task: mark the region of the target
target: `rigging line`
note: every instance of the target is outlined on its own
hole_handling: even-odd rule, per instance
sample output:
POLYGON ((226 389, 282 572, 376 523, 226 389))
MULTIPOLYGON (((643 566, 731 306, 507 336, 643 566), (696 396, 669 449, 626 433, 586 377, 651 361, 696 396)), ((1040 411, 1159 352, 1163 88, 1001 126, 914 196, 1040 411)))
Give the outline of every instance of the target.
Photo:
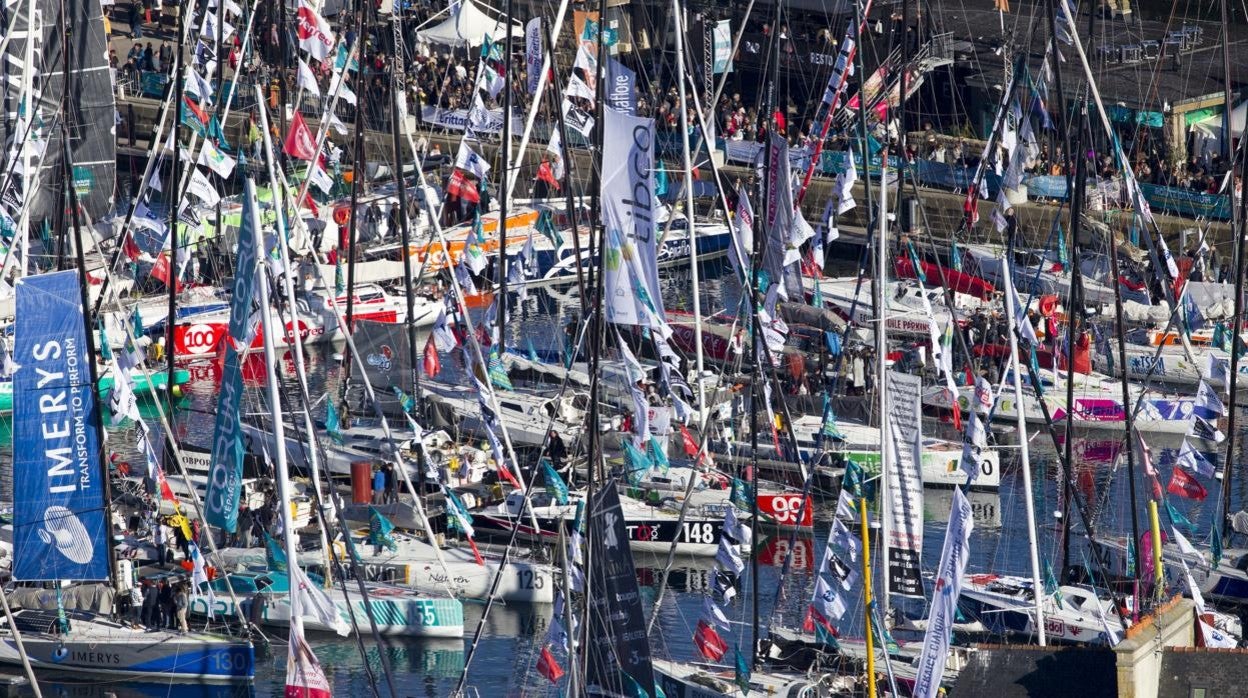
MULTIPOLYGON (((349 549, 351 570, 362 598, 373 638, 380 654, 385 655, 385 646, 380 635, 371 599, 364 581, 368 573, 359 566, 350 529, 345 519, 343 503, 331 483, 327 490, 339 518, 337 522, 345 545, 349 549)), ((371 688, 375 696, 379 695, 375 676, 371 667, 359 628, 355 608, 348 593, 348 580, 335 547, 331 544, 326 544, 324 552, 330 555, 329 574, 337 573, 345 605, 352 624, 371 688)), ((306 431, 307 420, 302 425, 298 419, 291 419, 292 430, 297 439, 303 433, 298 443, 307 444, 320 452, 321 462, 326 462, 324 445, 315 431, 306 431)), ((296 362, 296 383, 305 416, 308 414, 309 397, 301 363, 296 362)), ((324 500, 320 491, 314 487, 313 508, 324 532, 330 530, 330 523, 325 514, 324 500)), ((285 402, 290 414, 294 412, 294 402, 289 393, 288 378, 281 372, 277 372, 277 379, 282 388, 278 395, 279 401, 285 402)), ((397 698, 391 663, 383 656, 382 668, 391 695, 397 698)), ((288 566, 299 562, 295 559, 287 562, 288 566)), ((274 371, 274 366, 266 366, 266 371, 274 371)), ((305 461, 309 461, 309 453, 304 451, 305 461)), ((314 463, 308 462, 308 467, 316 467, 314 463)))
MULTIPOLYGON (((152 153, 159 152, 159 157, 154 157, 149 153, 142 177, 134 198, 136 205, 129 207, 117 237, 117 246, 109 267, 114 273, 119 269, 126 242, 131 233, 131 225, 139 202, 148 188, 152 169, 163 159, 167 142, 163 137, 165 123, 173 102, 173 94, 170 90, 160 107, 160 117, 154 127, 149 147, 152 153)), ((248 26, 242 37, 241 54, 247 54, 252 36, 252 28, 261 0, 254 0, 248 19, 248 26)), ((220 122, 223 127, 227 123, 237 89, 238 80, 232 80, 220 122)), ((91 314, 97 317, 108 296, 110 275, 106 276, 91 314)), ((172 199, 176 202, 185 200, 189 187, 189 174, 178 196, 172 199)), ((181 158, 182 149, 174 138, 172 155, 176 160, 181 158)), ((195 151, 197 137, 193 135, 187 154, 195 151)), ((191 161, 190 169, 195 169, 196 158, 191 161)), ((184 33, 189 33, 190 28, 188 23, 184 33)), ((179 41, 184 42, 185 36, 179 41)))

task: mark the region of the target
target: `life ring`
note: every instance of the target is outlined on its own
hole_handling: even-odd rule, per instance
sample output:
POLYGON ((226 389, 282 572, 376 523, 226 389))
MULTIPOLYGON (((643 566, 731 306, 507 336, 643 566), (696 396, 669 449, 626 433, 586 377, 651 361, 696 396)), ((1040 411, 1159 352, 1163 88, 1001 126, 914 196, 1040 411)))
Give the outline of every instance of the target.
POLYGON ((333 221, 339 225, 345 225, 348 221, 350 211, 349 207, 344 206, 336 208, 333 213, 333 221))

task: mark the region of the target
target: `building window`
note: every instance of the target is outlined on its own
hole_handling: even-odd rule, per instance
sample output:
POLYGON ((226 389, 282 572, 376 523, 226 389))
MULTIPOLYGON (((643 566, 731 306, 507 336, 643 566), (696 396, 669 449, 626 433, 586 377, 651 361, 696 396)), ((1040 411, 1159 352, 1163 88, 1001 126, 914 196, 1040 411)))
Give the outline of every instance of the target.
POLYGON ((1192 688, 1190 692, 1190 698, 1210 698, 1206 688, 1192 688))

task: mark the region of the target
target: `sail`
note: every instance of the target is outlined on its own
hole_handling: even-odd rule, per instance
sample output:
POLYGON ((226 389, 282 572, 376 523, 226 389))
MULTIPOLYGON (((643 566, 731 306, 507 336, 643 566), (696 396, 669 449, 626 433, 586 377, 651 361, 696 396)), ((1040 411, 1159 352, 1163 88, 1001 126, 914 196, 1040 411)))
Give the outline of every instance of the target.
POLYGON ((356 345, 364 360, 366 378, 375 389, 389 393, 394 386, 407 393, 413 392, 412 369, 409 358, 407 330, 404 324, 362 320, 356 320, 353 334, 356 345))
POLYGON ((44 129, 47 145, 40 167, 38 187, 26 199, 32 221, 47 220, 63 209, 62 171, 64 152, 61 124, 59 119, 64 91, 65 29, 70 28, 70 44, 69 153, 73 167, 72 178, 84 223, 97 220, 113 209, 116 165, 115 127, 116 109, 108 58, 108 46, 100 0, 79 0, 63 3, 59 0, 37 0, 43 28, 41 50, 37 109, 33 117, 36 126, 44 129), (68 16, 61 15, 64 7, 68 16))
POLYGON ((610 482, 593 497, 590 518, 591 565, 589 571, 589 648, 586 687, 588 695, 653 695, 654 680, 648 638, 637 580, 617 488, 610 482))
POLYGON ((13 578, 25 581, 56 580, 104 580, 109 578, 104 487, 100 459, 100 436, 97 430, 96 395, 89 368, 94 358, 88 355, 77 271, 70 270, 19 279, 16 290, 15 361, 20 365, 13 378, 14 406, 14 555, 13 578))

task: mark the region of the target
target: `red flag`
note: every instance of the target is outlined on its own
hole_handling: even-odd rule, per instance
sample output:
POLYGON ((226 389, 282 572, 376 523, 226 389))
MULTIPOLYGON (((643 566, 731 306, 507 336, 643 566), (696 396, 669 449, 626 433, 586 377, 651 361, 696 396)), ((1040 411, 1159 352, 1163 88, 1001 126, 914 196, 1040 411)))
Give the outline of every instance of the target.
POLYGON ((178 500, 170 487, 162 467, 156 470, 159 489, 162 499, 176 505, 178 504, 178 500))
POLYGON ((302 118, 300 113, 296 112, 283 147, 283 152, 293 157, 309 162, 316 158, 317 152, 315 137, 302 118))
POLYGON ((426 375, 432 378, 437 376, 440 371, 440 364, 438 352, 431 334, 427 340, 424 350, 423 364, 424 371, 426 375))
POLYGON ((969 227, 973 227, 977 222, 979 218, 978 211, 978 203, 979 199, 978 186, 973 183, 968 189, 966 197, 964 201, 964 213, 969 227))
POLYGON ((461 197, 463 192, 463 185, 465 181, 463 174, 460 170, 455 169, 449 177, 446 187, 446 192, 447 196, 461 197))
POLYGON ((713 627, 704 620, 699 621, 693 637, 697 649, 707 660, 718 661, 723 657, 728 648, 726 643, 713 627))
POLYGON ((190 111, 198 122, 206 126, 209 122, 209 117, 205 111, 195 102, 188 96, 184 96, 184 108, 190 111))
POLYGON ((565 673, 558 664, 555 658, 548 648, 543 647, 537 665, 538 671, 552 683, 557 684, 559 680, 565 673))
MULTIPOLYGON (((150 273, 155 278, 162 282, 167 288, 170 283, 170 269, 169 258, 167 253, 162 252, 159 256, 150 273)), ((183 285, 180 280, 177 283, 177 291, 181 292, 183 285)))
POLYGON ((123 244, 123 249, 125 254, 130 261, 135 261, 141 256, 141 250, 134 238, 133 234, 127 232, 123 244))
POLYGON ((1166 491, 1181 497, 1203 501, 1207 496, 1208 492, 1204 486, 1181 468, 1177 467, 1172 470, 1172 476, 1166 491))
POLYGON ((682 442, 686 454, 690 457, 696 457, 699 451, 698 443, 693 437, 685 425, 681 424, 680 427, 682 442))
POLYGON ((470 203, 480 203, 480 196, 477 185, 474 181, 468 179, 464 179, 462 184, 460 196, 464 200, 470 203))
POLYGON ((312 213, 313 217, 319 218, 320 216, 319 207, 309 191, 305 193, 304 197, 303 197, 301 206, 307 209, 312 213))
POLYGON ((497 470, 499 475, 510 484, 517 489, 524 489, 520 483, 510 471, 510 468, 504 463, 499 463, 497 466, 497 470))
POLYGON ((951 410, 954 428, 960 431, 963 429, 961 414, 960 404, 955 393, 951 401, 951 410))

